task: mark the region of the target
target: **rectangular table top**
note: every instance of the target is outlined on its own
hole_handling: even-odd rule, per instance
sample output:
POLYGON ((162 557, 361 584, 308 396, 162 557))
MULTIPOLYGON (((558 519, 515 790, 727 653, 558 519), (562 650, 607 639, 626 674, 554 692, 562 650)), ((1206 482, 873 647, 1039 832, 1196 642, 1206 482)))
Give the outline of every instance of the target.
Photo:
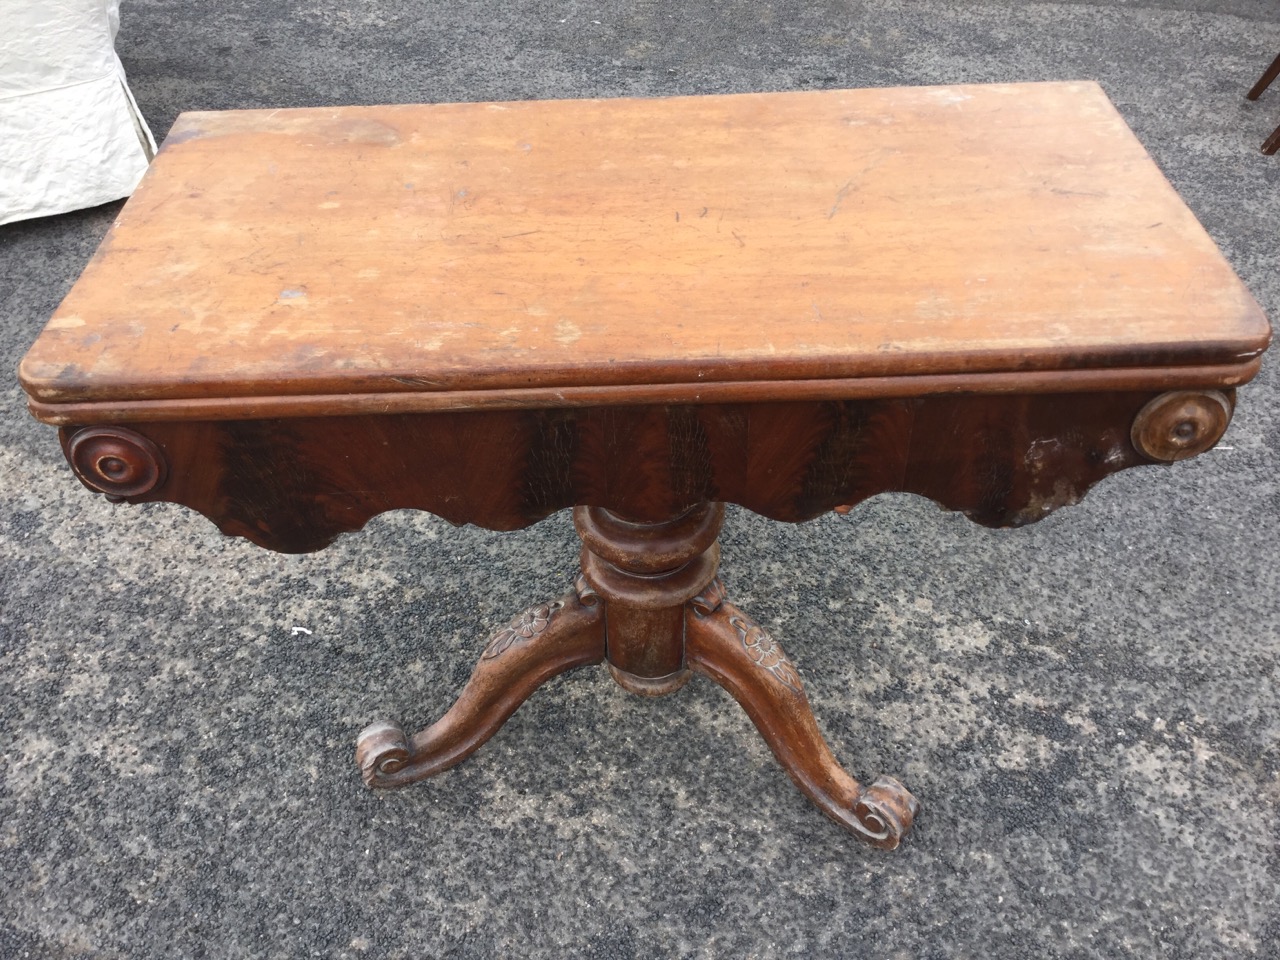
POLYGON ((1253 376, 1270 331, 1257 305, 1096 84, 1076 82, 631 99, 258 110, 183 114, 101 248, 21 365, 21 379, 38 417, 55 422, 593 403, 891 395, 957 390, 1055 390, 1093 381, 1162 387, 1175 375, 1228 386, 1253 376))

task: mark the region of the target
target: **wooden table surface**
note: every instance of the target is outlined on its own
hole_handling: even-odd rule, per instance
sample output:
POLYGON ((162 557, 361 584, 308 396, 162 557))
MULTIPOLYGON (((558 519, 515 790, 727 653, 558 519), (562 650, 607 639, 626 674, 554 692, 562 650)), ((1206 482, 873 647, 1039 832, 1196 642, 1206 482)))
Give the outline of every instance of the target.
POLYGON ((1166 386, 1169 368, 1199 367, 1201 384, 1232 386, 1252 377, 1270 331, 1255 302, 1096 84, 1083 82, 886 89, 677 98, 263 110, 184 114, 99 252, 27 356, 20 373, 37 417, 61 423, 625 403, 911 395, 959 391, 1038 391, 1166 386))

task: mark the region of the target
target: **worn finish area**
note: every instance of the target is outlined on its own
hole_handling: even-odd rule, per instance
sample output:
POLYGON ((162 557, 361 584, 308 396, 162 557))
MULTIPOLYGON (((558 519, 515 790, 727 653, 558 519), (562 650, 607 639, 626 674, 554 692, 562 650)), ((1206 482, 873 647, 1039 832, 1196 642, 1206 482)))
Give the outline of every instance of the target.
MULTIPOLYGON (((914 496, 874 496, 845 515, 783 525, 728 507, 720 568, 732 602, 787 651, 835 755, 862 774, 892 773, 925 802, 908 839, 891 855, 852 842, 809 806, 730 698, 700 675, 660 703, 628 695, 601 669, 575 671, 540 688, 473 758, 432 780, 386 795, 366 790, 351 760, 351 736, 385 713, 418 730, 445 713, 492 636, 538 600, 563 596, 575 578, 578 538, 567 511, 516 532, 492 533, 394 509, 318 553, 284 556, 223 535, 195 512, 162 503, 114 506, 76 483, 48 428, 31 421, 11 379, 0 424, 0 727, 5 745, 0 794, 0 955, 42 957, 800 956, 1186 958, 1274 957, 1277 930, 1277 633, 1280 443, 1272 361, 1245 387, 1223 441, 1190 461, 1124 470, 1098 483, 1080 504, 1016 531, 989 530, 914 496)), ((143 109, 159 134, 181 111, 564 97, 611 97, 1095 78, 1268 313, 1280 307, 1274 263, 1280 168, 1256 149, 1276 122, 1272 103, 1242 98, 1280 46, 1274 7, 1248 0, 1022 4, 630 4, 608 9, 539 3, 327 4, 181 5, 162 0, 125 5, 120 48, 143 109)), ((0 230, 0 353, 11 372, 120 212, 119 206, 0 230)), ((752 651, 781 671, 760 635, 748 629, 752 651)), ((156 420, 137 415, 121 428, 151 433, 156 420)), ((1149 426, 1183 402, 1147 410, 1149 426)))
POLYGON ((351 409, 353 396, 397 394, 398 408, 623 401, 622 387, 664 386, 657 401, 698 400, 707 384, 766 382, 770 400, 800 396, 812 380, 952 376, 951 390, 986 389, 967 375, 1122 368, 1147 386, 1169 365, 1218 367, 1224 383, 1248 379, 1266 342, 1266 324, 1257 306, 1095 83, 1056 83, 855 90, 725 96, 193 113, 179 117, 151 171, 21 369, 25 386, 39 404, 150 400, 153 414, 177 416, 181 399, 309 397, 311 410, 351 409))

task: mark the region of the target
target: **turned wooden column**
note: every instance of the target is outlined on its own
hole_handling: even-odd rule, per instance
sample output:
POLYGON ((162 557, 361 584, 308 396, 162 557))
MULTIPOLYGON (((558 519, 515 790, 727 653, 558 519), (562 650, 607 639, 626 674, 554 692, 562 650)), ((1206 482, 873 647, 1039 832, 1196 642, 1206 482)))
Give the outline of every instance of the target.
POLYGON ((660 523, 634 523, 600 507, 577 507, 574 512, 574 524, 583 542, 581 565, 584 579, 605 601, 606 663, 613 678, 628 691, 645 696, 659 696, 681 688, 691 675, 685 664, 685 603, 699 594, 717 575, 720 552, 717 539, 724 517, 724 504, 703 502, 673 520, 660 523))

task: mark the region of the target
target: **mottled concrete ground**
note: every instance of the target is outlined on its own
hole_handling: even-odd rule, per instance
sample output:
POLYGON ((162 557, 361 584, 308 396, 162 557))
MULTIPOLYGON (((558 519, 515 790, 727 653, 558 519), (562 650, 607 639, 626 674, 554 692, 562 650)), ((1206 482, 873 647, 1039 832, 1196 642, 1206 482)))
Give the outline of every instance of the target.
MULTIPOLYGON (((1280 400, 1274 361, 1247 390, 1223 447, 1183 466, 1132 471, 1106 482, 1081 505, 1019 532, 990 532, 910 497, 881 498, 844 517, 784 528, 734 510, 725 537, 724 573, 738 599, 787 642, 836 751, 858 775, 898 774, 925 803, 913 837, 893 855, 847 839, 800 798, 729 697, 701 680, 657 704, 626 695, 598 670, 551 682, 474 760, 424 786, 383 796, 362 789, 351 759, 352 738, 368 719, 390 713, 417 725, 442 712, 469 673, 481 634, 530 601, 562 590, 574 567, 574 535, 564 515, 512 536, 450 527, 426 515, 387 514, 322 554, 286 558, 221 538, 205 520, 176 507, 116 508, 80 488, 7 374, 0 431, 0 957, 1062 957, 1280 957, 1280 637, 1277 568, 1280 557, 1280 400)), ((1256 105, 1241 96, 1280 48, 1280 10, 1263 0, 1110 3, 714 2, 229 2, 126 2, 120 48, 141 105, 161 136, 181 109, 343 103, 630 95, 1071 78, 1098 79, 1271 315, 1280 317, 1280 157, 1262 158, 1257 145, 1280 120, 1280 87, 1256 105)), ((92 253, 116 207, 0 229, 0 353, 9 372, 92 253)))

